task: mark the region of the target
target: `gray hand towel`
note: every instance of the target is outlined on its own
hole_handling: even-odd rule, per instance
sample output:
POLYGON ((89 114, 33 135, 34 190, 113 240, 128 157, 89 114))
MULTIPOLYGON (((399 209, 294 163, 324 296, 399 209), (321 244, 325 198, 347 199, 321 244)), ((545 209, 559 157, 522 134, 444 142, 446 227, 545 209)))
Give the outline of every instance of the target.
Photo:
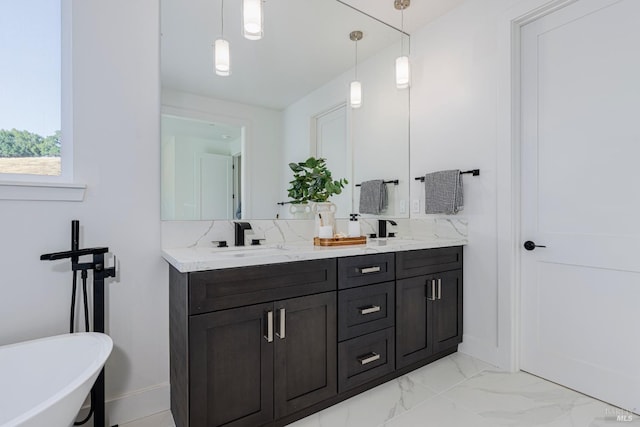
POLYGON ((456 214, 464 208, 463 189, 462 176, 459 170, 444 170, 425 175, 425 212, 428 214, 456 214))
POLYGON ((383 180, 373 180, 369 181, 366 181, 361 184, 360 197, 359 212, 369 214, 379 214, 387 210, 388 204, 388 198, 386 185, 383 180))

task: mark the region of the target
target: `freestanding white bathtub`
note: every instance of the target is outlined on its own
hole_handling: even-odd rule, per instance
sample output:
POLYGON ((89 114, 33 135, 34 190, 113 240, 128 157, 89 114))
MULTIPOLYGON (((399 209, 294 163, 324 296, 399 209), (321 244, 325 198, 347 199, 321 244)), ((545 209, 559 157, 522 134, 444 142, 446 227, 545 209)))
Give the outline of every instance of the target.
POLYGON ((101 333, 75 333, 34 340, 0 347, 0 427, 67 427, 73 425, 81 406, 112 350, 113 343, 110 337, 101 333))

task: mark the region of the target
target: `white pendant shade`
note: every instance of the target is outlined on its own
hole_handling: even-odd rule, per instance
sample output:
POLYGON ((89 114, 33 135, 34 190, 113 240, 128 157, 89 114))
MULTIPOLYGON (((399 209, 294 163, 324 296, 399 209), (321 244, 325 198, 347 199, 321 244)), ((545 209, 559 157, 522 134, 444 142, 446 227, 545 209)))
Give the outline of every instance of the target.
POLYGON ((362 104, 362 89, 360 81, 352 81, 350 85, 350 104, 352 108, 360 108, 362 104))
POLYGON ((258 40, 262 38, 263 34, 263 15, 262 0, 243 0, 243 8, 242 12, 243 18, 243 33, 244 37, 250 40, 258 40))
POLYGON ((220 76, 230 76, 230 50, 229 41, 222 39, 216 39, 214 47, 215 69, 216 74, 220 76))
POLYGON ((410 71, 409 58, 406 56, 401 56, 396 59, 396 85, 398 89, 403 89, 409 87, 410 75, 410 71))

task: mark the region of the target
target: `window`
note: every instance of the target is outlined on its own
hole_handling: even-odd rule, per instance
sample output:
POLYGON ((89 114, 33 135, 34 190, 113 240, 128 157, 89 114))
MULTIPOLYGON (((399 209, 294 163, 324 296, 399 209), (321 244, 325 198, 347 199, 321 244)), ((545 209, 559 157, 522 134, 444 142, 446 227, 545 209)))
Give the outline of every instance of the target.
POLYGON ((63 33, 63 28, 70 28, 70 2, 66 0, 0 0, 0 57, 2 61, 0 68, 0 180, 54 181, 62 179, 71 180, 72 158, 66 159, 65 153, 72 154, 66 145, 72 141, 64 131, 71 128, 64 125, 63 119, 70 110, 62 100, 70 100, 70 92, 63 95, 63 89, 71 86, 64 83, 70 68, 66 63, 70 52, 64 49, 70 45, 68 35, 63 33))

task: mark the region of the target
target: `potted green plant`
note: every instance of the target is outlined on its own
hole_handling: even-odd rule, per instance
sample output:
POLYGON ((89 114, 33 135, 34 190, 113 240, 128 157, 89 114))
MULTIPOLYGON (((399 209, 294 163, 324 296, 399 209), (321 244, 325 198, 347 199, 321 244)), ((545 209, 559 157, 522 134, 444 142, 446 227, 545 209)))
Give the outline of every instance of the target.
POLYGON ((312 202, 327 202, 332 195, 341 194, 343 187, 349 182, 344 178, 334 180, 330 171, 326 165, 326 159, 322 158, 309 157, 306 161, 297 163, 289 163, 289 167, 293 172, 293 180, 289 182, 291 185, 288 190, 288 196, 292 199, 292 203, 298 204, 312 202))

